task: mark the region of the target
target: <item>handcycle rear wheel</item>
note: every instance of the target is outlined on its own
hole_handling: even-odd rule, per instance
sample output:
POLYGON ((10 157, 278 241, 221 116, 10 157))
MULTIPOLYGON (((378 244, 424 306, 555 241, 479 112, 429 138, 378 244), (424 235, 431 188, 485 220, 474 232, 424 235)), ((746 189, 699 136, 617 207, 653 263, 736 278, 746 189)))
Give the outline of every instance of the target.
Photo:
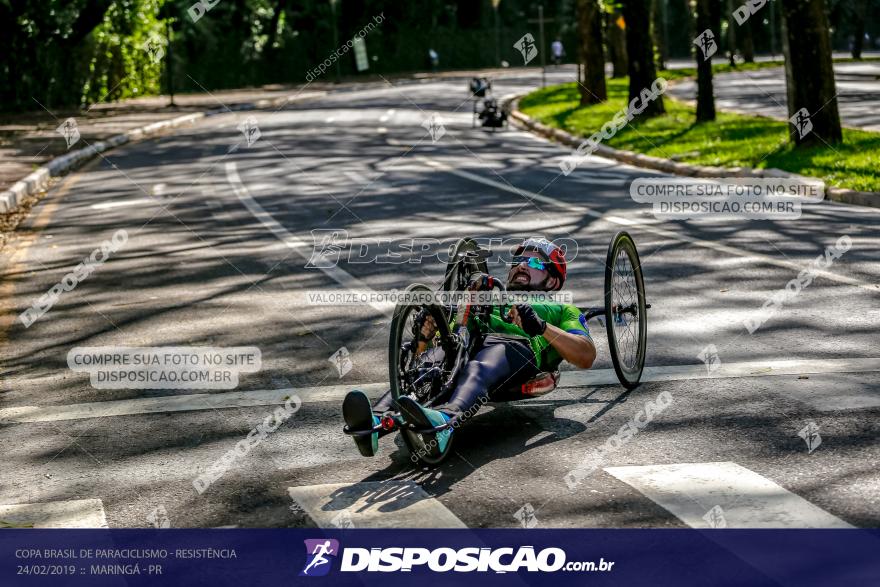
POLYGON ((640 260, 632 237, 625 230, 617 233, 610 243, 606 260, 605 275, 605 319, 609 348, 614 368, 618 378, 622 385, 628 389, 633 389, 638 386, 645 364, 647 337, 647 320, 645 292, 640 260))
MULTIPOLYGON (((433 304, 399 303, 395 308, 392 318, 389 345, 389 377, 393 401, 407 395, 423 406, 430 407, 441 402, 439 384, 445 381, 452 368, 455 357, 453 340, 449 330, 447 314, 444 308, 433 304), (444 349, 443 358, 439 363, 426 364, 424 355, 418 352, 419 333, 425 316, 431 316, 437 326, 437 333, 431 343, 444 349)), ((404 427, 401 431, 401 437, 410 453, 424 464, 434 465, 444 460, 451 450, 452 443, 451 438, 442 454, 432 458, 420 434, 404 427)), ((433 291, 425 285, 413 284, 405 290, 409 294, 422 292, 429 294, 433 291)))

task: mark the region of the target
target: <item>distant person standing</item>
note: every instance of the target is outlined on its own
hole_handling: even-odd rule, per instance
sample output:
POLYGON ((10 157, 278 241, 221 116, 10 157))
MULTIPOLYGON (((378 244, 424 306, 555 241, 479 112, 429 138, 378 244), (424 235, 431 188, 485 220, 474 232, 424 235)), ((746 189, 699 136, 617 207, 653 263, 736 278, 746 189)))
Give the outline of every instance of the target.
POLYGON ((439 64, 439 55, 433 48, 429 48, 428 53, 430 65, 432 71, 437 71, 439 64))
POLYGON ((563 57, 565 53, 563 45, 560 39, 556 38, 551 45, 552 60, 557 68, 561 63, 563 57))

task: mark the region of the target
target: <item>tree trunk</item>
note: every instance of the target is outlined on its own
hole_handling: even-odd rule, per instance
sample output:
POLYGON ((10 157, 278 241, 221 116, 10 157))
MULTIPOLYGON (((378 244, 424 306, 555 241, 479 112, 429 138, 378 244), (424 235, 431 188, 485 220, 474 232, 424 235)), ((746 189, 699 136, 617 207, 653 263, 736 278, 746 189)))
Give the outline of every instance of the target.
POLYGON ((618 78, 623 77, 627 75, 628 60, 627 56, 625 36, 625 22, 620 12, 616 10, 607 14, 607 31, 608 37, 609 57, 612 63, 612 78, 618 78))
MULTIPOLYGON (((50 77, 49 82, 43 89, 46 107, 80 106, 84 81, 88 75, 87 69, 90 57, 90 51, 85 41, 92 31, 102 23, 105 15, 112 4, 112 0, 88 0, 78 12, 67 36, 62 37, 55 33, 43 48, 50 57, 45 68, 50 77)), ((109 87, 114 87, 112 82, 109 87)))
POLYGON ((856 0, 854 4, 853 17, 853 44, 851 54, 853 59, 860 60, 863 48, 863 44, 865 31, 865 20, 867 16, 866 12, 867 6, 867 0, 856 0))
MULTIPOLYGON (((650 90, 656 78, 650 30, 649 12, 646 0, 623 0, 623 14, 626 24, 626 44, 628 59, 629 89, 629 102, 639 97, 642 91, 646 89, 650 90)), ((665 110, 663 103, 662 96, 658 95, 656 99, 645 103, 640 100, 641 104, 646 106, 640 116, 647 117, 663 114, 665 110)))
POLYGON ((578 0, 577 9, 581 59, 584 65, 583 82, 579 84, 580 104, 585 105, 603 102, 607 100, 607 95, 604 66, 604 54, 602 38, 602 15, 596 0, 578 0))
POLYGON ((782 0, 785 51, 788 113, 790 117, 798 115, 799 123, 791 123, 792 139, 797 146, 807 146, 839 143, 843 140, 837 103, 828 24, 823 0, 782 0), (805 110, 809 120, 804 120, 801 110, 805 110))
POLYGON ((271 17, 265 30, 267 36, 266 47, 266 51, 270 53, 274 52, 274 46, 277 36, 278 24, 280 20, 281 13, 285 10, 286 6, 287 0, 277 0, 271 17))
POLYGON ((262 62, 264 70, 264 76, 273 81, 279 81, 277 61, 278 63, 279 52, 275 45, 277 39, 278 27, 282 14, 286 8, 287 0, 277 0, 271 17, 265 27, 266 41, 264 48, 262 62))
POLYGON ((665 14, 666 7, 665 0, 651 0, 652 35, 653 43, 657 50, 657 67, 660 71, 666 69, 666 64, 668 57, 668 49, 666 41, 666 36, 664 28, 665 14))
POLYGON ((732 14, 734 10, 738 7, 738 0, 727 0, 727 4, 728 44, 728 60, 730 67, 736 68, 735 53, 737 45, 736 29, 738 25, 732 14))
POLYGON ((696 118, 697 122, 713 121, 716 117, 713 88, 713 77, 711 61, 711 54, 718 49, 717 41, 711 38, 712 33, 713 13, 711 4, 717 0, 696 0, 696 38, 697 48, 695 54, 697 65, 697 99, 696 118), (708 30, 709 36, 703 33, 708 30))
POLYGON ((749 19, 740 27, 739 44, 743 59, 745 63, 753 63, 755 55, 754 50, 754 37, 753 26, 755 21, 753 19, 749 19))

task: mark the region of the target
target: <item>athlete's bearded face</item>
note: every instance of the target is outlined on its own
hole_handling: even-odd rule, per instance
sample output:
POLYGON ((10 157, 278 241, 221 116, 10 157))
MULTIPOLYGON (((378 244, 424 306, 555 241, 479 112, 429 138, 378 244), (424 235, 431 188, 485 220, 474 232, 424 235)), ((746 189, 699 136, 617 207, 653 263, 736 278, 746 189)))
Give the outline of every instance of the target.
MULTIPOLYGON (((557 283, 557 279, 551 276, 546 269, 542 270, 533 268, 528 266, 526 261, 512 267, 509 272, 507 283, 507 289, 515 291, 550 291, 556 288, 557 283)), ((524 251, 521 256, 528 257, 534 257, 546 261, 540 254, 534 251, 524 251)))

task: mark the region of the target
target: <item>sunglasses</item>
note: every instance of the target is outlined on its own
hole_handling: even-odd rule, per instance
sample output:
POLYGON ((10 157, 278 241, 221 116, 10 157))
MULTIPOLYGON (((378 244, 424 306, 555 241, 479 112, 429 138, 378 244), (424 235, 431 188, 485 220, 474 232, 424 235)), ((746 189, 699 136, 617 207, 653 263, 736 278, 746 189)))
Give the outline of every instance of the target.
POLYGON ((540 259, 536 257, 519 256, 515 256, 513 259, 512 266, 514 267, 519 265, 524 262, 527 263, 528 267, 538 270, 545 270, 546 266, 546 263, 540 259))

